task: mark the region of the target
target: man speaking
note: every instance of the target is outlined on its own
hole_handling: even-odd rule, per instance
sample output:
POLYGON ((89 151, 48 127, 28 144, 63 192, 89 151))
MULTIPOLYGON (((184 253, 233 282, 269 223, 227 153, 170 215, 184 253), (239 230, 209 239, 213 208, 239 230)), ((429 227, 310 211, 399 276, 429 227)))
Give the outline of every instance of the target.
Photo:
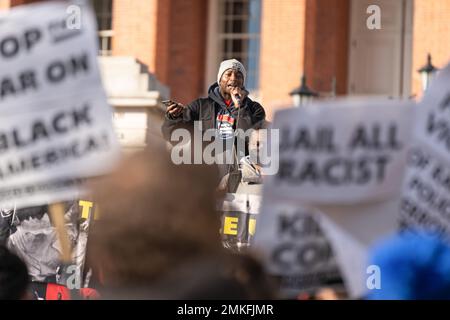
MULTIPOLYGON (((235 133, 236 129, 241 129, 245 132, 249 129, 253 128, 265 120, 265 112, 262 106, 248 97, 248 92, 245 88, 246 71, 242 63, 235 59, 221 61, 217 77, 217 82, 212 84, 209 88, 207 97, 197 99, 186 106, 176 102, 169 103, 162 128, 163 135, 169 142, 174 129, 181 128, 193 129, 193 125, 195 121, 201 122, 201 129, 203 134, 206 130, 215 129, 215 142, 223 143, 225 154, 232 154, 233 162, 224 164, 219 161, 220 176, 222 177, 234 171, 233 164, 238 163, 241 157, 248 154, 248 141, 243 141, 241 144, 236 142, 235 133), (237 150, 236 146, 244 145, 246 150, 237 150)), ((245 138, 237 136, 237 140, 245 138)))

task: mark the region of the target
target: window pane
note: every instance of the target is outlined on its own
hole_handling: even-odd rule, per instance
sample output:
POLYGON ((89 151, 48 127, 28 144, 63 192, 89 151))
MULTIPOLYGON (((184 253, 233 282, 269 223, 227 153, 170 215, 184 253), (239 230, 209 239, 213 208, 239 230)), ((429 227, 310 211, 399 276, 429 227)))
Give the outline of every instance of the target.
POLYGON ((222 9, 220 18, 223 26, 220 36, 221 40, 222 51, 220 55, 222 59, 227 59, 234 58, 239 60, 243 63, 247 70, 246 87, 250 89, 258 89, 259 67, 260 33, 261 5, 261 0, 221 0, 220 3, 222 9))
POLYGON ((112 40, 111 37, 108 37, 107 40, 107 48, 108 52, 110 52, 112 48, 111 41, 112 40))
POLYGON ((97 22, 98 30, 103 30, 101 25, 102 21, 103 20, 99 18, 101 17, 97 17, 97 22))
POLYGON ((112 0, 106 0, 105 3, 106 1, 105 5, 105 9, 107 13, 111 13, 112 11, 112 0))
POLYGON ((110 55, 112 46, 112 39, 111 32, 106 33, 101 31, 112 31, 112 0, 92 0, 98 26, 99 34, 99 55, 110 55))
POLYGON ((225 53, 230 51, 231 49, 229 43, 229 41, 228 40, 224 40, 223 52, 225 52, 225 53))
POLYGON ((103 30, 112 30, 112 19, 110 18, 108 18, 104 20, 104 27, 105 29, 103 30))
POLYGON ((239 2, 235 2, 233 9, 233 14, 236 15, 247 15, 248 13, 248 4, 243 1, 237 1, 239 2))
POLYGON ((233 12, 233 3, 230 1, 225 1, 224 4, 225 8, 226 6, 225 15, 231 15, 233 12))
POLYGON ((102 2, 97 0, 96 2, 96 0, 92 0, 93 6, 94 4, 94 9, 96 13, 101 12, 101 10, 102 2))
POLYGON ((232 29, 232 33, 242 33, 244 32, 243 27, 243 21, 241 20, 233 20, 232 29))
POLYGON ((229 33, 230 27, 229 28, 230 21, 228 19, 224 19, 223 22, 223 29, 224 33, 229 33))
POLYGON ((232 52, 238 54, 242 52, 242 40, 238 39, 239 40, 232 40, 232 52))
POLYGON ((112 28, 112 0, 94 0, 93 2, 99 30, 111 30, 112 28))

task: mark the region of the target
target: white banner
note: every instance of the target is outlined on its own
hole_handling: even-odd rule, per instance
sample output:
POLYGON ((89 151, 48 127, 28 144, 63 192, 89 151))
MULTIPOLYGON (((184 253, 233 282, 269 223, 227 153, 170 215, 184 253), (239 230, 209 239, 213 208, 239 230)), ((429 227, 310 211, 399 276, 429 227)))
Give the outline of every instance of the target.
POLYGON ((324 233, 329 240, 335 254, 337 262, 342 273, 349 297, 356 299, 362 298, 371 290, 377 290, 369 284, 371 273, 368 263, 370 250, 379 240, 389 236, 397 231, 399 196, 385 201, 367 203, 351 205, 340 205, 316 206, 321 213, 321 226, 324 233))
POLYGON ((68 200, 78 196, 80 179, 96 176, 109 172, 117 162, 119 155, 119 147, 112 123, 112 112, 101 83, 97 60, 97 40, 95 19, 90 6, 79 7, 81 25, 70 26, 69 8, 75 6, 70 2, 51 2, 20 7, 0 16, 0 204, 16 202, 18 206, 31 206, 49 202, 68 200))
POLYGON ((280 147, 279 170, 276 175, 267 177, 265 187, 271 195, 280 199, 303 201, 304 203, 339 204, 360 203, 370 201, 376 201, 398 196, 401 191, 401 187, 414 112, 414 103, 386 100, 350 100, 316 104, 311 106, 280 111, 275 114, 273 128, 280 130, 280 147))
POLYGON ((336 260, 330 240, 323 231, 321 225, 321 217, 318 212, 298 205, 278 201, 264 197, 262 211, 258 219, 255 237, 255 249, 259 251, 264 260, 267 271, 280 279, 281 291, 286 296, 292 298, 303 292, 314 291, 322 287, 331 287, 342 290, 344 286, 343 279, 336 260))
POLYGON ((33 4, 15 8, 0 14, 0 111, 2 115, 9 111, 15 112, 19 109, 29 110, 31 101, 35 108, 43 109, 43 105, 37 102, 40 98, 59 97, 64 101, 68 93, 78 94, 87 89, 103 92, 97 58, 98 51, 96 21, 90 6, 76 5, 69 1, 52 1, 51 3, 33 4), (80 25, 73 25, 70 7, 79 8, 80 12, 80 25))
POLYGON ((338 286, 340 278, 351 298, 362 298, 369 289, 366 284, 368 250, 377 240, 394 232, 397 227, 399 202, 416 107, 414 103, 409 101, 377 100, 343 100, 317 104, 306 108, 286 110, 276 113, 273 127, 280 130, 280 167, 277 175, 268 177, 263 189, 263 207, 256 227, 255 244, 264 255, 270 273, 283 277, 283 290, 293 293, 308 289, 338 286))
POLYGON ((418 113, 413 139, 413 148, 409 156, 408 167, 404 183, 404 190, 400 210, 400 223, 402 227, 418 226, 433 230, 450 237, 450 65, 441 70, 430 86, 419 106, 418 113))

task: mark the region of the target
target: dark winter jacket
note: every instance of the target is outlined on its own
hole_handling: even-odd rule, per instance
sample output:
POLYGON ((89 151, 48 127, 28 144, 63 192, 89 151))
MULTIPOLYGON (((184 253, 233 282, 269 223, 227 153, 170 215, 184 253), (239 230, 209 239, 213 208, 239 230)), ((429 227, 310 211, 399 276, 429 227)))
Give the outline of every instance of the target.
POLYGON ((261 105, 247 97, 242 102, 243 106, 239 109, 234 107, 233 104, 228 108, 219 92, 218 84, 214 83, 208 90, 208 97, 197 99, 187 105, 181 116, 175 119, 171 119, 166 115, 162 128, 162 132, 165 139, 170 141, 172 131, 178 128, 185 128, 189 129, 193 128, 194 121, 202 121, 202 131, 210 129, 217 128, 216 122, 218 114, 222 112, 227 113, 231 113, 236 120, 235 129, 237 124, 238 129, 248 130, 265 119, 265 111, 261 105))

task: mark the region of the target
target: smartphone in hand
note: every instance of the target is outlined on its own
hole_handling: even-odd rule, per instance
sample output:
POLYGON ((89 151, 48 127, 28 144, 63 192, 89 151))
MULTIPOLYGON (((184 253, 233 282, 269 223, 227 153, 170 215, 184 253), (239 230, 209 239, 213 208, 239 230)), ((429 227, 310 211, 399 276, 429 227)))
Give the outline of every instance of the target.
POLYGON ((183 105, 179 103, 172 100, 165 100, 160 102, 165 105, 166 109, 166 113, 168 113, 171 118, 175 118, 181 115, 184 107, 183 106, 183 105), (172 107, 169 106, 173 105, 172 106, 172 107))
POLYGON ((165 105, 166 108, 172 104, 177 103, 171 100, 164 100, 160 102, 165 105))

